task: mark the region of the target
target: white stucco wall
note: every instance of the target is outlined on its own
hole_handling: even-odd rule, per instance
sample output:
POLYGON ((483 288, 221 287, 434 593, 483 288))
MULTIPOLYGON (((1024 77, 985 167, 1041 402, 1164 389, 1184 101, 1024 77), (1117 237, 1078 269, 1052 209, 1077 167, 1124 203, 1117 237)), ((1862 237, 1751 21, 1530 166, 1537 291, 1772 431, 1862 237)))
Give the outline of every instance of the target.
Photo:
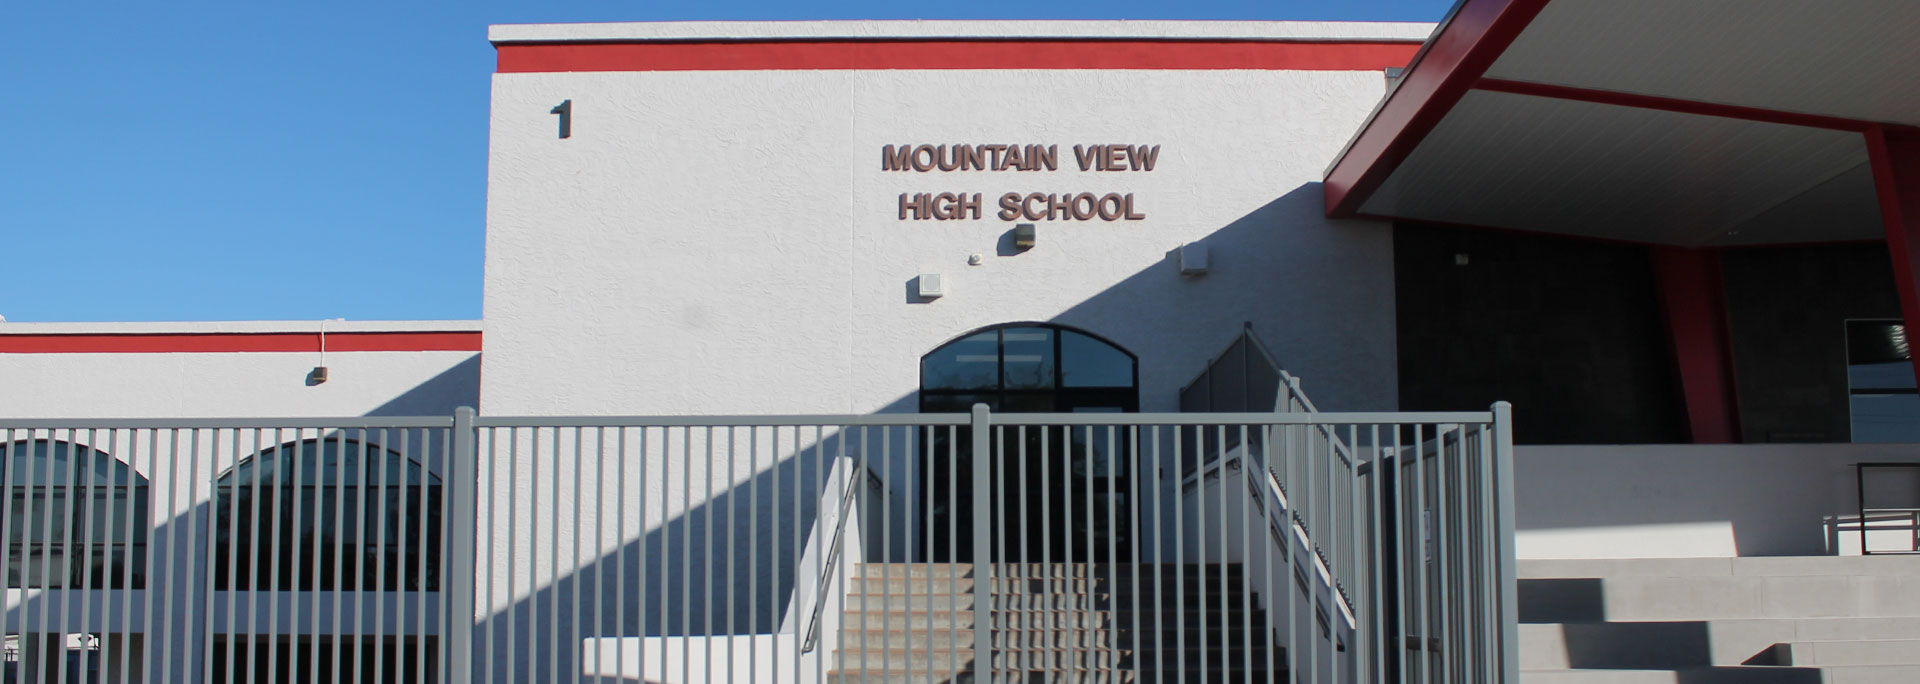
MULTIPOLYGON (((1517 549, 1520 558, 1640 558, 1827 555, 1857 546, 1855 462, 1920 462, 1920 446, 1897 444, 1751 444, 1729 445, 1520 446, 1515 454, 1517 549), (1854 540, 1839 532, 1851 528, 1854 540)), ((1896 488, 1904 484, 1908 507, 1914 495, 1910 473, 1887 473, 1896 488)))
POLYGON ((1142 410, 1174 410, 1179 389, 1250 320, 1288 369, 1307 379, 1323 409, 1391 409, 1396 401, 1391 233, 1385 224, 1327 221, 1317 180, 1385 90, 1380 72, 1113 70, 870 70, 635 72, 499 74, 494 77, 484 312, 488 329, 484 414, 860 413, 916 409, 919 356, 976 327, 1012 321, 1055 321, 1106 335, 1141 357, 1142 410), (1145 221, 1040 222, 1037 248, 1002 256, 997 245, 1013 224, 991 216, 1003 192, 1132 192, 1145 221), (891 172, 880 169, 884 144, 1000 143, 1060 145, 1060 170, 1050 172, 891 172), (900 192, 981 192, 986 216, 978 221, 898 221, 900 192), (1160 144, 1153 172, 1080 172, 1072 157, 1073 144, 1160 144), (1212 273, 1183 279, 1167 252, 1194 240, 1210 246, 1212 273), (949 295, 928 303, 910 302, 910 281, 920 272, 945 275, 949 295), (572 137, 558 140, 552 107, 572 100, 572 137))
MULTIPOLYGON (((1175 411, 1179 392, 1250 323, 1288 369, 1304 377, 1323 410, 1393 409, 1396 399, 1391 231, 1385 224, 1325 220, 1318 179, 1385 91, 1378 72, 1125 70, 787 70, 498 74, 494 78, 489 174, 482 415, 823 414, 916 411, 920 356, 978 327, 1017 321, 1053 321, 1103 335, 1139 355, 1142 411, 1175 411), (1132 193, 1143 221, 1038 222, 1038 245, 1026 253, 1010 250, 996 200, 1008 193, 1132 193), (1058 171, 899 172, 881 169, 884 145, 1057 144, 1058 171), (1152 172, 1081 172, 1072 155, 1074 144, 1159 145, 1152 172), (981 220, 900 221, 900 194, 981 193, 981 220), (1212 271, 1198 278, 1182 277, 1168 253, 1191 241, 1209 247, 1212 271), (917 302, 911 281, 924 272, 944 275, 947 294, 917 302), (571 138, 559 140, 552 108, 571 100, 571 138)), ((811 528, 824 460, 809 429, 751 458, 728 458, 695 429, 671 452, 621 455, 620 468, 658 470, 635 496, 650 502, 637 527, 601 540, 602 552, 679 539, 740 499, 710 493, 752 491, 759 512, 721 523, 715 539, 767 540, 753 575, 778 578, 728 595, 766 606, 790 601, 804 531, 811 528)), ((514 623, 584 562, 569 553, 545 553, 522 533, 481 561, 496 572, 525 567, 478 608, 496 624, 514 623)), ((495 40, 712 39, 715 26, 495 27, 495 40)), ((552 497, 528 483, 570 482, 569 458, 534 459, 480 505, 489 540, 513 535, 497 502, 552 497)), ((796 37, 885 36, 894 23, 847 26, 793 25, 796 37)), ((876 472, 892 498, 918 500, 912 467, 876 472)), ((730 555, 698 540, 674 553, 695 568, 726 564, 730 555)), ((990 37, 991 29, 908 23, 896 35, 990 37)), ((1412 29, 1348 25, 1339 37, 1405 39, 1412 29)), ((646 605, 668 605, 706 579, 647 590, 646 605)), ((534 526, 565 538, 576 522, 563 510, 534 526)), ((1286 37, 1284 25, 1235 25, 1244 37, 1286 37)), ((903 444, 881 460, 904 466, 915 451, 903 444)), ((572 454, 564 429, 542 453, 572 454)), ((592 509, 605 493, 577 492, 571 502, 592 509)), ((750 619, 734 629, 768 634, 773 627, 750 619)), ((755 25, 753 38, 779 37, 778 25, 755 25)), ((1332 28, 1315 25, 1296 38, 1327 38, 1332 28)), ((738 600, 712 609, 714 619, 739 611, 738 600)), ((1114 35, 1140 37, 1135 27, 1112 21, 1114 35)), ((647 635, 673 635, 677 625, 650 625, 647 635)))
MULTIPOLYGON (((319 385, 307 385, 307 374, 321 361, 315 352, 0 353, 0 375, 7 390, 0 393, 0 418, 167 418, 450 415, 454 407, 478 402, 478 351, 337 352, 326 353, 329 380, 319 385)), ((319 322, 110 324, 0 323, 0 335, 203 334, 317 333, 319 322)), ((329 321, 328 333, 375 332, 478 332, 479 323, 468 321, 376 322, 329 321)))

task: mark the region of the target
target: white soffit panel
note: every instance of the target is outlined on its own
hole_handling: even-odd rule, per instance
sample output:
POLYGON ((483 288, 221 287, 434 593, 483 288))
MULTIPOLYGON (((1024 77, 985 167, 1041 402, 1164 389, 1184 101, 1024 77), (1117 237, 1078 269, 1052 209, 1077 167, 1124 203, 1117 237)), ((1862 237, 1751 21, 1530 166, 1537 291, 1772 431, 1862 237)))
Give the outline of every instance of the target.
POLYGON ((1846 0, 1835 2, 1800 0, 1552 0, 1484 75, 1490 77, 1882 122, 1920 124, 1920 9, 1915 0, 1846 0))
POLYGON ((1705 244, 1790 198, 1794 198, 1866 161, 1864 142, 1854 133, 1477 90, 1468 93, 1360 209, 1364 214, 1644 242, 1692 246, 1705 244))

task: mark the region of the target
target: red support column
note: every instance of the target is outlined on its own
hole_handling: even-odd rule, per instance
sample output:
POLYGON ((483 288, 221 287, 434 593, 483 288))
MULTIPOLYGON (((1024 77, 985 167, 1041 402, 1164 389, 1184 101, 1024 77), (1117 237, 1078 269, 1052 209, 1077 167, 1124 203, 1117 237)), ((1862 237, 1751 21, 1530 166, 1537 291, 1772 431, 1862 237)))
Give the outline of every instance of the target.
MULTIPOLYGON (((1920 285, 1916 284, 1915 274, 1920 268, 1920 129, 1902 126, 1876 125, 1866 130, 1865 135, 1881 218, 1892 262, 1896 286, 1904 319, 1909 326, 1920 325, 1920 285)), ((1920 379, 1920 363, 1916 363, 1916 377, 1920 379)))
POLYGON ((1672 353, 1685 405, 1690 438, 1693 443, 1735 443, 1741 441, 1730 341, 1718 254, 1712 251, 1671 247, 1652 247, 1650 254, 1672 353))

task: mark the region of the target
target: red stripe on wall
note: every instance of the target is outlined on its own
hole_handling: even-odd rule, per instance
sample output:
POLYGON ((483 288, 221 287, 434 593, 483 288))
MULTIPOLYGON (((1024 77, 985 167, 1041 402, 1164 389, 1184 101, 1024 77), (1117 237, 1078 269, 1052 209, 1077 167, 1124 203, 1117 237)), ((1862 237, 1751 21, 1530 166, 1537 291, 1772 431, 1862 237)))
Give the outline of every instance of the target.
POLYGON ((941 69, 1243 69, 1266 70, 1379 70, 1407 65, 1420 46, 1412 42, 1296 42, 1128 40, 888 41, 785 42, 511 44, 497 45, 499 73, 615 71, 941 69))
MULTIPOLYGON (((317 352, 321 346, 318 333, 208 333, 204 334, 43 334, 0 335, 0 353, 222 353, 245 352, 317 352)), ((341 332, 326 334, 326 349, 331 352, 418 351, 481 351, 481 334, 477 332, 416 332, 388 333, 341 332)))

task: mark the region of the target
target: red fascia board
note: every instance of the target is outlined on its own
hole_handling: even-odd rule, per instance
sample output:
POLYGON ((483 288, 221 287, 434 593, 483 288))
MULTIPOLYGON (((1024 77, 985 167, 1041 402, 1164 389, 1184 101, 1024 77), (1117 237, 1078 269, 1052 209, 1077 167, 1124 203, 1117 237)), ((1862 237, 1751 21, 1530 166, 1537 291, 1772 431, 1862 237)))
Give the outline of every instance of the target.
POLYGON ((1336 218, 1354 217, 1363 201, 1401 164, 1546 5, 1549 0, 1466 0, 1432 39, 1421 56, 1326 176, 1323 190, 1327 215, 1336 218))
POLYGON ((1481 90, 1691 114, 1862 133, 1875 124, 1867 121, 1734 105, 1720 104, 1614 91, 1598 90, 1551 84, 1484 78, 1473 87, 1481 90))
MULTIPOLYGON (((231 353, 254 352, 318 352, 321 347, 319 333, 187 333, 183 334, 20 334, 0 335, 0 353, 231 353)), ((332 352, 481 351, 481 332, 340 332, 326 334, 326 350, 332 352)))
POLYGON ((1405 66, 1421 47, 1417 42, 1371 41, 1140 40, 901 40, 547 43, 513 43, 497 45, 498 73, 644 71, 969 69, 1093 69, 1276 70, 1363 71, 1405 66))

